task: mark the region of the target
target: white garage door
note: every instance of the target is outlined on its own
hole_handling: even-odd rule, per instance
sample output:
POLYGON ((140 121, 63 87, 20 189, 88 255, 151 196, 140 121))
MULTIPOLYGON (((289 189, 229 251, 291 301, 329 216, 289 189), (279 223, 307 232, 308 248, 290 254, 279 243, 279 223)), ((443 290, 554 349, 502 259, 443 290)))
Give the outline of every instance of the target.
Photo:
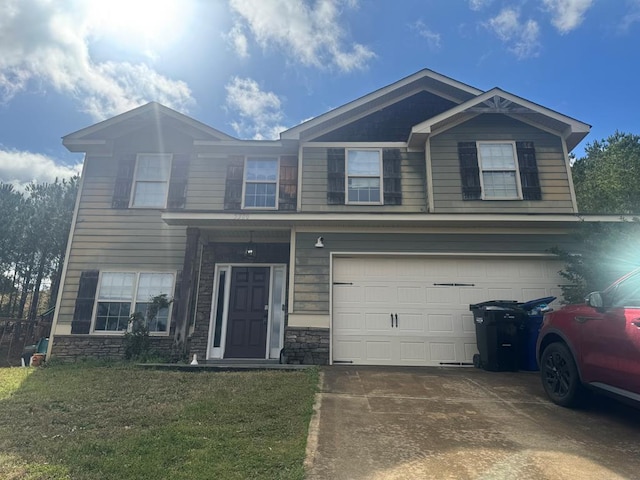
POLYGON ((553 295, 561 298, 560 285, 562 281, 557 272, 562 266, 554 260, 524 258, 469 258, 465 259, 406 257, 358 257, 333 259, 333 278, 332 355, 334 362, 377 365, 426 365, 433 366, 471 363, 476 349, 475 328, 469 304, 495 299, 524 301, 553 295))

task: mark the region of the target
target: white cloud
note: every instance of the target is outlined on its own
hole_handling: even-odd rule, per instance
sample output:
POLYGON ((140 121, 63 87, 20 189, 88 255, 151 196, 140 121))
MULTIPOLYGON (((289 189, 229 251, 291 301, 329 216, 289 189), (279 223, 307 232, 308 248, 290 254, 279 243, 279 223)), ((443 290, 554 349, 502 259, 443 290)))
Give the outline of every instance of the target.
POLYGON ((540 46, 539 39, 540 31, 538 23, 534 20, 520 21, 520 15, 517 10, 510 8, 505 8, 496 16, 490 19, 486 25, 491 30, 504 42, 508 45, 508 50, 515 54, 520 59, 534 57, 538 56, 540 46))
POLYGON ((256 140, 277 139, 280 132, 287 128, 280 124, 283 118, 281 100, 275 93, 262 91, 255 79, 234 77, 225 87, 227 93, 226 104, 227 108, 236 112, 241 120, 232 122, 232 126, 238 135, 242 137, 249 137, 256 140))
POLYGON ((471 10, 478 11, 491 4, 493 0, 469 0, 469 7, 471 10))
POLYGON ((233 48, 240 58, 249 58, 249 53, 248 40, 244 32, 243 26, 237 23, 236 23, 228 34, 224 35, 224 36, 228 42, 233 48))
POLYGON ((82 167, 81 163, 74 165, 63 165, 52 158, 41 154, 24 151, 20 151, 13 149, 7 149, 0 147, 0 182, 12 184, 22 191, 31 182, 41 183, 44 182, 51 183, 57 178, 61 179, 68 178, 80 173, 82 167))
POLYGON ((640 0, 635 0, 630 2, 630 7, 628 13, 624 16, 619 28, 620 32, 626 33, 633 24, 640 22, 640 0))
POLYGON ((583 22, 586 12, 590 9, 593 4, 593 0, 542 0, 547 10, 551 12, 552 16, 551 22, 561 34, 565 34, 578 27, 583 22))
POLYGON ((313 3, 300 0, 277 0, 267 1, 241 0, 230 0, 230 6, 237 15, 237 20, 229 35, 237 51, 242 56, 246 45, 241 39, 244 34, 244 28, 250 31, 258 45, 265 49, 270 47, 283 49, 297 61, 305 65, 323 69, 330 67, 346 72, 365 68, 369 60, 375 57, 375 53, 367 47, 361 44, 348 42, 345 38, 346 32, 340 21, 341 8, 357 8, 357 2, 350 0, 317 0, 313 3), (235 38, 240 38, 238 43, 235 38))
POLYGON ((428 45, 431 50, 439 50, 441 47, 441 35, 433 31, 429 28, 420 20, 419 20, 413 24, 412 28, 417 31, 418 35, 426 39, 428 45))
POLYGON ((73 97, 97 120, 116 114, 151 100, 156 100, 178 110, 185 110, 193 101, 189 87, 183 82, 170 79, 160 74, 147 65, 118 62, 97 62, 91 58, 89 45, 95 33, 95 21, 90 10, 92 3, 87 0, 70 0, 63 2, 40 0, 3 0, 0 4, 0 101, 7 102, 17 93, 36 84, 43 89, 52 88, 56 91, 73 97))

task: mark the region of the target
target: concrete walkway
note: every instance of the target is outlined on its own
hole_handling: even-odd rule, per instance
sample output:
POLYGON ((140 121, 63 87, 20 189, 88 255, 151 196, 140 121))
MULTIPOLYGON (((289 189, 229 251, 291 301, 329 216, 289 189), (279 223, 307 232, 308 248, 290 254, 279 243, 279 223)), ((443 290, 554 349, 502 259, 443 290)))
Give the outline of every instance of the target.
POLYGON ((597 398, 585 410, 570 410, 555 406, 545 398, 537 372, 496 373, 467 368, 397 368, 332 366, 322 370, 322 387, 316 403, 318 408, 311 423, 307 453, 308 479, 380 480, 385 479, 517 479, 590 480, 640 479, 640 411, 607 399, 597 398))

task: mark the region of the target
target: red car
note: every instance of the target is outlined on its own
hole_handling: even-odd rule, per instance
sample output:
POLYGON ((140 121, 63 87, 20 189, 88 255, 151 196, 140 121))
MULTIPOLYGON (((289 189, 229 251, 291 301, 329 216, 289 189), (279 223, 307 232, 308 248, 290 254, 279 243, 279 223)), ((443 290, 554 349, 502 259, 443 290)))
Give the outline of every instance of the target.
POLYGON ((594 292, 588 295, 584 304, 566 306, 545 315, 537 342, 537 356, 544 388, 551 400, 559 405, 569 407, 579 403, 586 388, 598 390, 640 406, 640 268, 618 280, 602 292, 594 292))

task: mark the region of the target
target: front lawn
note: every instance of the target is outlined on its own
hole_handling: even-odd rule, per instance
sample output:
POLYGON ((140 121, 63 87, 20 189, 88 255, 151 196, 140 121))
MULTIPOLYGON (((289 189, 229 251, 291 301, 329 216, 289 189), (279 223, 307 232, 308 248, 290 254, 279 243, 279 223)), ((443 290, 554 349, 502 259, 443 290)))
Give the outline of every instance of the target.
POLYGON ((228 373, 216 372, 185 372, 145 370, 126 365, 90 365, 74 364, 35 369, 0 368, 0 479, 119 479, 300 479, 304 477, 303 465, 308 427, 317 380, 317 372, 313 370, 291 372, 273 371, 228 373))

